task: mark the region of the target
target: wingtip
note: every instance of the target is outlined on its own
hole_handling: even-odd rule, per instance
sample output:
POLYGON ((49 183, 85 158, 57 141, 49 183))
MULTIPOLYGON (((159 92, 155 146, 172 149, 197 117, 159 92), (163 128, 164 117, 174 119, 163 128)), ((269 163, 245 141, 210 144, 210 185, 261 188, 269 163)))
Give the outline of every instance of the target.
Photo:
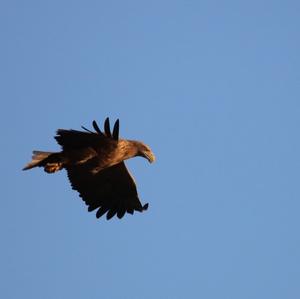
POLYGON ((98 126, 97 122, 94 120, 93 120, 92 124, 96 132, 100 134, 101 132, 101 131, 98 126))
POLYGON ((146 211, 148 209, 149 205, 149 203, 146 203, 143 207, 143 211, 146 211))
POLYGON ((107 137, 112 137, 111 131, 110 128, 110 123, 109 118, 108 116, 105 120, 104 125, 104 131, 107 137))
POLYGON ((81 128, 90 133, 94 133, 92 131, 83 126, 81 126, 81 128))
POLYGON ((111 209, 107 212, 106 217, 106 219, 109 220, 114 217, 117 213, 117 209, 111 209))
POLYGON ((113 132, 113 134, 112 135, 115 140, 118 140, 119 138, 119 119, 117 119, 114 125, 113 132))

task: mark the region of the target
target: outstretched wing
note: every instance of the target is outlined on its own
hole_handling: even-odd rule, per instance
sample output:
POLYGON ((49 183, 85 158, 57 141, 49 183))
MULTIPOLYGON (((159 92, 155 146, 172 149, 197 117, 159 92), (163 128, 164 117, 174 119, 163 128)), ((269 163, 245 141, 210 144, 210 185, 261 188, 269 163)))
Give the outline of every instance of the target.
POLYGON ((93 121, 93 126, 96 132, 92 132, 91 130, 82 127, 85 131, 72 130, 58 129, 55 138, 58 144, 62 146, 63 150, 73 150, 88 147, 98 148, 102 146, 109 146, 113 140, 118 140, 119 128, 119 119, 115 122, 112 134, 110 130, 109 118, 106 118, 104 125, 104 133, 100 130, 96 122, 97 121, 93 121))
POLYGON ((106 144, 108 140, 107 139, 106 137, 93 132, 85 132, 74 130, 69 130, 59 129, 58 131, 57 129, 57 134, 55 138, 58 144, 62 146, 62 149, 66 151, 79 149, 87 147, 92 147, 94 148, 102 144, 106 144))
POLYGON ((148 204, 142 205, 138 197, 136 186, 134 180, 128 171, 123 161, 115 165, 105 169, 95 174, 92 173, 93 167, 93 161, 89 163, 70 167, 67 167, 68 176, 73 189, 78 191, 81 197, 88 206, 88 211, 92 211, 98 209, 95 217, 99 218, 106 213, 106 218, 110 220, 116 213, 118 218, 122 218, 126 212, 132 214, 136 211, 142 212, 148 208, 148 204))

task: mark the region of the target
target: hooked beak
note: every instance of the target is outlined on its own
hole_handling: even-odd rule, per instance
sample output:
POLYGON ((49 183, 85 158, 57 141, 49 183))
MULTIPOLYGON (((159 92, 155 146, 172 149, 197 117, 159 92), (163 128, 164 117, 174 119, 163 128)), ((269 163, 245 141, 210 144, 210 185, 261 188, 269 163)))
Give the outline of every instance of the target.
POLYGON ((150 163, 151 163, 155 162, 155 158, 156 159, 153 153, 144 153, 145 157, 149 162, 150 163))

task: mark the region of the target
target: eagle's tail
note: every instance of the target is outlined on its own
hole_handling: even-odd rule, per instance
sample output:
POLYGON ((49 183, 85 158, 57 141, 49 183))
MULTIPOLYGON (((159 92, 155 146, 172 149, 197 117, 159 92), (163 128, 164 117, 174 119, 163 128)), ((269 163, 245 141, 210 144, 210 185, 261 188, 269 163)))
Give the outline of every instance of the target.
POLYGON ((49 173, 52 173, 62 169, 61 157, 60 153, 47 152, 39 151, 33 151, 32 161, 26 165, 23 169, 24 170, 33 169, 31 168, 38 167, 44 167, 44 170, 49 173))

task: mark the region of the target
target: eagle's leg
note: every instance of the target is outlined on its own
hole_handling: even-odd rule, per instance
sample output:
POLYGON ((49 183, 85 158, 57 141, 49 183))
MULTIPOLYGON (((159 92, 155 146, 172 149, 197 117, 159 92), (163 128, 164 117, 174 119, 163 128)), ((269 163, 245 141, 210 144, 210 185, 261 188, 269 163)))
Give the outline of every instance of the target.
POLYGON ((47 163, 44 168, 45 172, 49 173, 53 173, 58 171, 62 169, 63 167, 63 163, 59 162, 55 163, 47 163))

